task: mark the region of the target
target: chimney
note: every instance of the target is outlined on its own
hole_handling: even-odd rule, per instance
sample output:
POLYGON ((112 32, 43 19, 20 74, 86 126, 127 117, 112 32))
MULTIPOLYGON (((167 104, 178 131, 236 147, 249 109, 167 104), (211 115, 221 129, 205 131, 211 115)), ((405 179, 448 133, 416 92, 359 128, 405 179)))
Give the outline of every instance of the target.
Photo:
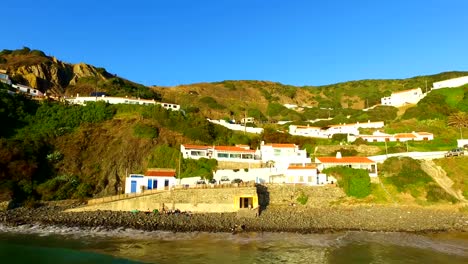
POLYGON ((342 157, 341 153, 339 150, 336 154, 336 158, 339 159, 343 158, 342 157))

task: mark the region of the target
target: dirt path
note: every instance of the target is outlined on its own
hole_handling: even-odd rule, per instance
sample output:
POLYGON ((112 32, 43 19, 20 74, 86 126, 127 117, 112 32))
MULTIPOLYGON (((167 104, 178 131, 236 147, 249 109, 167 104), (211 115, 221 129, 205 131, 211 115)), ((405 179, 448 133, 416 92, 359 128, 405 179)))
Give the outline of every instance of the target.
POLYGON ((435 164, 432 160, 422 160, 421 164, 421 168, 437 182, 447 193, 453 196, 459 200, 464 203, 468 203, 468 200, 465 199, 460 190, 458 192, 453 189, 452 187, 454 183, 453 182, 447 175, 445 171, 439 166, 435 164))

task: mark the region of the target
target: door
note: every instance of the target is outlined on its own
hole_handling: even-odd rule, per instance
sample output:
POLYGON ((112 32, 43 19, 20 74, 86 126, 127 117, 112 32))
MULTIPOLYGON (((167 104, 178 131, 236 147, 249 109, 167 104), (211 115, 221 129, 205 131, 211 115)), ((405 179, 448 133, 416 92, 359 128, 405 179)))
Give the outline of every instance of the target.
POLYGON ((137 189, 137 181, 131 181, 131 193, 136 193, 137 189))
POLYGON ((152 189, 153 185, 153 180, 152 179, 148 179, 148 184, 147 189, 150 190, 152 189))
POLYGON ((158 180, 153 180, 153 187, 154 189, 158 189, 158 180))

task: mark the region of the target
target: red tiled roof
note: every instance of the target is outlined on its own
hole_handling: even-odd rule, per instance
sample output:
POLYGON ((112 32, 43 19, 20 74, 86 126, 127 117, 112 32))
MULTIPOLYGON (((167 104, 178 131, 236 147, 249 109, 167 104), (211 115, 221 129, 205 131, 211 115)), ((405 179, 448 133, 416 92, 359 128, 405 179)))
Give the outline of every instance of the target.
POLYGON ((414 134, 410 133, 398 133, 400 134, 395 134, 394 137, 397 138, 416 138, 416 136, 414 134))
POLYGON ((366 163, 375 163, 375 162, 366 157, 343 157, 339 158, 333 157, 317 157, 317 161, 318 160, 322 163, 366 163))
POLYGON ((209 149, 213 147, 209 146, 197 145, 192 145, 186 144, 188 145, 182 145, 187 149, 209 149))
POLYGON ((220 151, 238 152, 249 153, 254 153, 255 151, 256 150, 245 149, 240 147, 232 146, 215 146, 215 150, 220 151))
POLYGON ((148 170, 147 172, 146 170, 145 176, 162 177, 175 177, 176 173, 175 170, 169 171, 164 171, 148 170))

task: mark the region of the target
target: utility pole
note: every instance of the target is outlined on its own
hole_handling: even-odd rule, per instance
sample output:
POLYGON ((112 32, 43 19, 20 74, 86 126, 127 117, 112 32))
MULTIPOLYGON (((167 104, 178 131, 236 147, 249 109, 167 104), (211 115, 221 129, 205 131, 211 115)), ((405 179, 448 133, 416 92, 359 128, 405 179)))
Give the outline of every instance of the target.
POLYGON ((181 185, 181 164, 182 152, 180 152, 179 157, 178 167, 178 171, 179 185, 181 185))
POLYGON ((425 85, 426 95, 427 93, 427 78, 425 81, 425 85))
POLYGON ((246 134, 246 127, 247 121, 246 110, 244 110, 244 134, 246 134))

